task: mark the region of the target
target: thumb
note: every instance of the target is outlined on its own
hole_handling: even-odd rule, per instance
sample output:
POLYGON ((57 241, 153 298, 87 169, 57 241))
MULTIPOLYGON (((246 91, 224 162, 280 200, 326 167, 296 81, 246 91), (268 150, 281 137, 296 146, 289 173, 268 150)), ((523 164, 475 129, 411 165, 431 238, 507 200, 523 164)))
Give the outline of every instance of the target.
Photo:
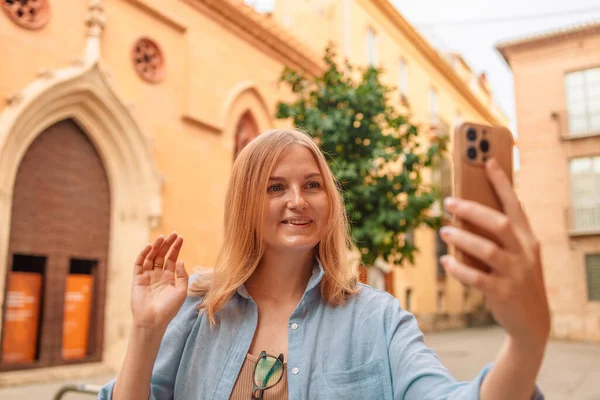
POLYGON ((189 277, 184 265, 184 261, 183 260, 179 260, 176 264, 176 282, 175 286, 179 289, 187 289, 189 277))

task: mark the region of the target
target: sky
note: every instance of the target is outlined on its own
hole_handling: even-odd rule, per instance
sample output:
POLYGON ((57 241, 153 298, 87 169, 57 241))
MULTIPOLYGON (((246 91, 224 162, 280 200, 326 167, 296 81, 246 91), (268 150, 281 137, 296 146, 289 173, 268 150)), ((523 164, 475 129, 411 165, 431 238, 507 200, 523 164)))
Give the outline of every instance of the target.
MULTIPOLYGON (((485 72, 492 89, 496 101, 509 118, 511 129, 517 134, 513 83, 511 71, 495 48, 499 42, 588 22, 600 21, 600 1, 595 0, 438 0, 391 0, 397 9, 441 52, 452 51, 459 52, 476 73, 485 72)), ((259 11, 270 11, 276 0, 245 0, 259 11)))

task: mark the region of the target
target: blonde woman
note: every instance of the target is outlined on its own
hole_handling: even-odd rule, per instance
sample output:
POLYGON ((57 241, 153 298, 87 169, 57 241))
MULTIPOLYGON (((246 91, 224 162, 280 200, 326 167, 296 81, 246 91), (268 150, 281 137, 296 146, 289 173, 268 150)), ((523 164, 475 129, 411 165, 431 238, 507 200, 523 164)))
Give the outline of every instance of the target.
POLYGON ((486 208, 454 199, 445 205, 452 213, 498 235, 502 246, 455 229, 444 231, 444 239, 490 264, 493 273, 483 274, 446 256, 442 262, 450 275, 484 292, 495 316, 506 331, 506 341, 494 364, 484 367, 472 381, 456 382, 431 349, 426 347, 414 316, 403 310, 395 297, 357 282, 357 274, 349 265, 348 255, 352 249, 344 207, 334 179, 322 153, 309 136, 296 130, 278 130, 262 134, 243 149, 234 165, 225 205, 225 237, 214 272, 187 276, 183 262, 177 260, 184 238, 174 233, 165 238, 161 236, 141 251, 135 263, 132 292, 133 325, 125 358, 117 378, 103 388, 98 398, 119 400, 152 399, 388 399, 543 399, 534 384, 544 353, 550 326, 537 242, 505 176, 492 162, 488 166, 489 177, 506 208, 508 217, 486 208))

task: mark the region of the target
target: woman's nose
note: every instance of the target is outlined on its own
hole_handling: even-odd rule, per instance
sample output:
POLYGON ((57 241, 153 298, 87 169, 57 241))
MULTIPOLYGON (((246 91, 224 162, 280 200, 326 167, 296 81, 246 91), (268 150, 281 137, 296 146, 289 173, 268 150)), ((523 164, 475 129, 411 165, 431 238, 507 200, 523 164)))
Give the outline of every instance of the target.
POLYGON ((288 208, 293 209, 305 209, 309 206, 305 199, 302 195, 301 190, 297 189, 293 189, 289 191, 289 195, 290 197, 287 204, 288 208))

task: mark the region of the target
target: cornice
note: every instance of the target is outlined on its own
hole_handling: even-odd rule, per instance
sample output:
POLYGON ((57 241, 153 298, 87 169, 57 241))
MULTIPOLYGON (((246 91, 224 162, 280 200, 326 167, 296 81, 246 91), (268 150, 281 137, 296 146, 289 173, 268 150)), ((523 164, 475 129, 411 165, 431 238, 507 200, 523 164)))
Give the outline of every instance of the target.
POLYGON ((537 48, 541 46, 560 42, 566 40, 581 38, 596 34, 600 35, 600 21, 590 23, 536 34, 521 38, 510 40, 497 44, 496 47, 509 66, 510 53, 521 50, 537 48))

